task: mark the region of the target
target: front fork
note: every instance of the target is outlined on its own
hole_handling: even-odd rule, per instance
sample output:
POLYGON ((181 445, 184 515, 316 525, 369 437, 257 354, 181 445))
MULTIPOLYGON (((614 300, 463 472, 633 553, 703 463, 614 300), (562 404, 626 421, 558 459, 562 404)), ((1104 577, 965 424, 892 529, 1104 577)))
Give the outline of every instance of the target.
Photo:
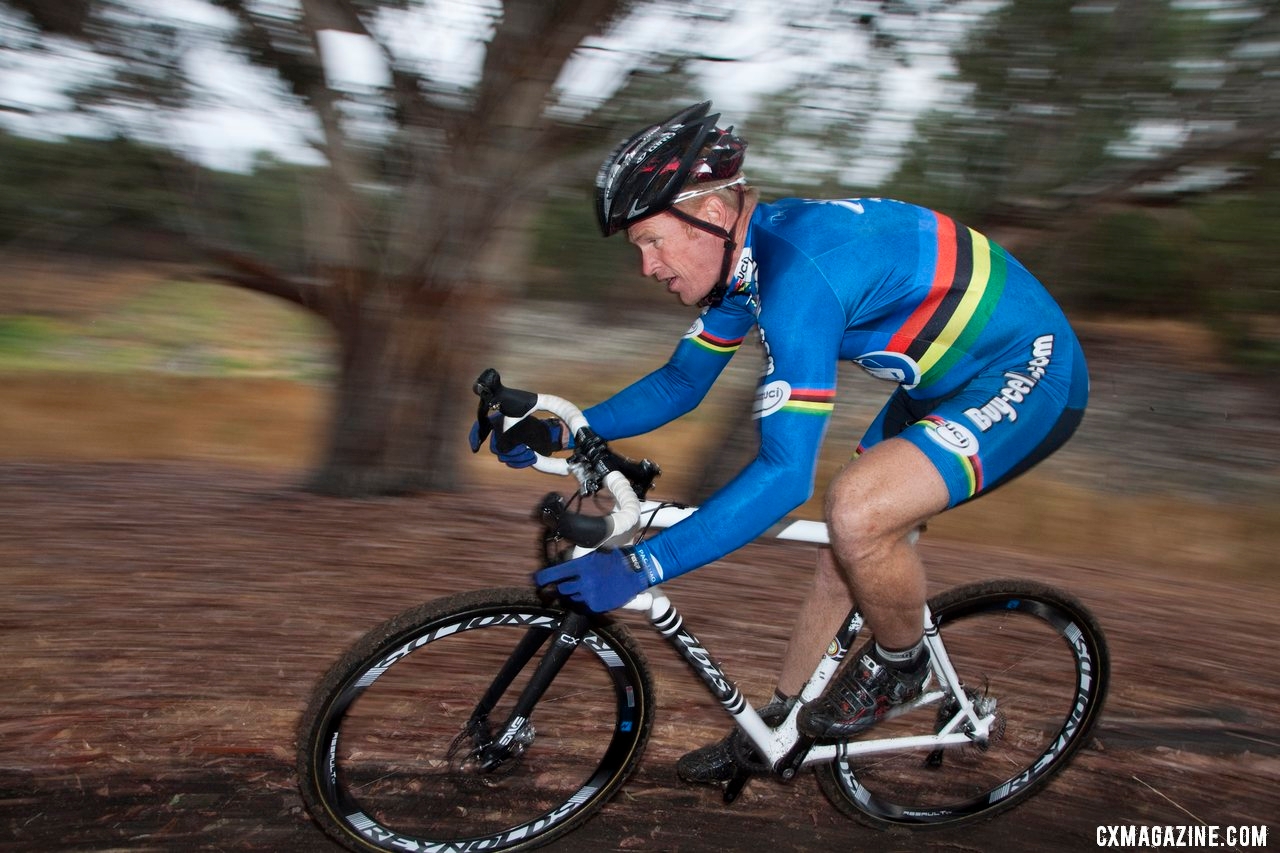
POLYGON ((584 637, 589 627, 589 615, 578 611, 569 611, 557 629, 531 628, 520 641, 479 702, 465 728, 475 739, 475 758, 479 769, 486 772, 493 771, 524 751, 530 739, 527 733, 534 708, 584 637), (490 737, 487 722, 489 714, 517 677, 554 635, 507 718, 494 735, 490 737))

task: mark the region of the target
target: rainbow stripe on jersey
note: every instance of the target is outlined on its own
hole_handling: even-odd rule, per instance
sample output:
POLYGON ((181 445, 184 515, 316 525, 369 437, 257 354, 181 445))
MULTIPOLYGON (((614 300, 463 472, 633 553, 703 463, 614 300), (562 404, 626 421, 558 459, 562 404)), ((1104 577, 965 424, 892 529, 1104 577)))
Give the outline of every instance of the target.
POLYGON ((925 297, 893 334, 886 349, 906 355, 919 365, 921 377, 916 387, 925 388, 943 376, 968 352, 989 321, 1006 283, 1008 256, 1004 250, 979 233, 957 223, 945 215, 934 212, 936 239, 922 239, 922 250, 935 252, 932 281, 925 297))

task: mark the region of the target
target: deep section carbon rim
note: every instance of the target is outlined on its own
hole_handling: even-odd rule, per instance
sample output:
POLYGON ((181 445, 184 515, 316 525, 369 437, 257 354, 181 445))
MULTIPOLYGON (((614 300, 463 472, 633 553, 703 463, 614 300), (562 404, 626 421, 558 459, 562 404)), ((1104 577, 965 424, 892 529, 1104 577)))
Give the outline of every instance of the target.
MULTIPOLYGON (((1096 621, 1077 601, 1047 586, 1027 581, 990 581, 949 590, 929 603, 946 649, 968 695, 980 703, 994 703, 997 721, 989 743, 954 746, 935 752, 910 751, 878 753, 836 762, 819 769, 818 777, 824 792, 841 810, 876 826, 949 826, 994 815, 1021 802, 1045 784, 1086 741, 1104 702, 1110 664, 1104 638, 1096 621)), ((863 738, 881 738, 920 733, 923 721, 937 727, 952 717, 954 707, 925 707, 876 725, 863 738)))
POLYGON ((475 712, 518 647, 532 648, 554 635, 564 614, 521 589, 458 595, 411 611, 369 634, 324 678, 304 718, 298 752, 303 795, 312 814, 330 834, 352 850, 522 850, 542 845, 577 826, 607 801, 634 768, 649 732, 651 686, 643 661, 626 632, 605 622, 592 628, 512 740, 508 758, 494 766, 485 766, 480 747, 496 739, 512 704, 542 655, 535 653, 520 668, 484 720, 475 712))

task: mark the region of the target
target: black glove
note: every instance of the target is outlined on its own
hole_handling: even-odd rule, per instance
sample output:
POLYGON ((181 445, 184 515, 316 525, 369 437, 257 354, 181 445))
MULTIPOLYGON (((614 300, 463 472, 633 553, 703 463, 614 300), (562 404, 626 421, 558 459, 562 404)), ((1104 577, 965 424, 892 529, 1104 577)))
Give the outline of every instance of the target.
MULTIPOLYGON (((560 420, 553 418, 543 419, 526 417, 504 432, 502 428, 502 415, 496 412, 488 415, 489 427, 485 432, 489 433, 490 450, 503 462, 514 469, 532 466, 536 460, 535 454, 546 456, 565 447, 565 428, 560 420)), ((471 428, 469 442, 473 453, 478 452, 482 440, 481 425, 478 420, 471 428)))

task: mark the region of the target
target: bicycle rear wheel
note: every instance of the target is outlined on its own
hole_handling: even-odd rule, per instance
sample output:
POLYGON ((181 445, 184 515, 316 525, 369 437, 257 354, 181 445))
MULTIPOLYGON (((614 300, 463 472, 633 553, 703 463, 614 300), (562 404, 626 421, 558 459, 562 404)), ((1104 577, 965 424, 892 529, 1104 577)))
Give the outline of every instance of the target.
POLYGON ((543 603, 529 590, 509 589, 457 595, 409 611, 367 634, 333 667, 315 691, 299 730, 298 765, 303 800, 322 828, 349 849, 358 851, 432 849, 526 850, 550 842, 582 824, 612 796, 636 766, 651 727, 652 687, 646 664, 624 627, 602 620, 594 622, 514 740, 510 758, 496 767, 482 768, 478 747, 495 736, 541 655, 515 651, 533 649, 556 632, 566 612, 543 603), (482 720, 477 712, 488 692, 502 695, 482 720))
MULTIPOLYGON (((992 581, 958 587, 939 595, 929 603, 949 657, 969 697, 980 702, 994 701, 997 720, 988 745, 968 744, 928 753, 918 750, 874 754, 837 761, 817 769, 821 789, 841 811, 882 829, 900 825, 915 828, 950 826, 986 818, 1019 804, 1043 787, 1086 742, 1103 705, 1108 683, 1109 657, 1102 631, 1093 616, 1076 600, 1046 585, 1028 581, 992 581)), ((865 737, 878 738, 920 734, 925 714, 935 714, 940 725, 956 712, 945 706, 923 708, 877 724, 865 737)))

